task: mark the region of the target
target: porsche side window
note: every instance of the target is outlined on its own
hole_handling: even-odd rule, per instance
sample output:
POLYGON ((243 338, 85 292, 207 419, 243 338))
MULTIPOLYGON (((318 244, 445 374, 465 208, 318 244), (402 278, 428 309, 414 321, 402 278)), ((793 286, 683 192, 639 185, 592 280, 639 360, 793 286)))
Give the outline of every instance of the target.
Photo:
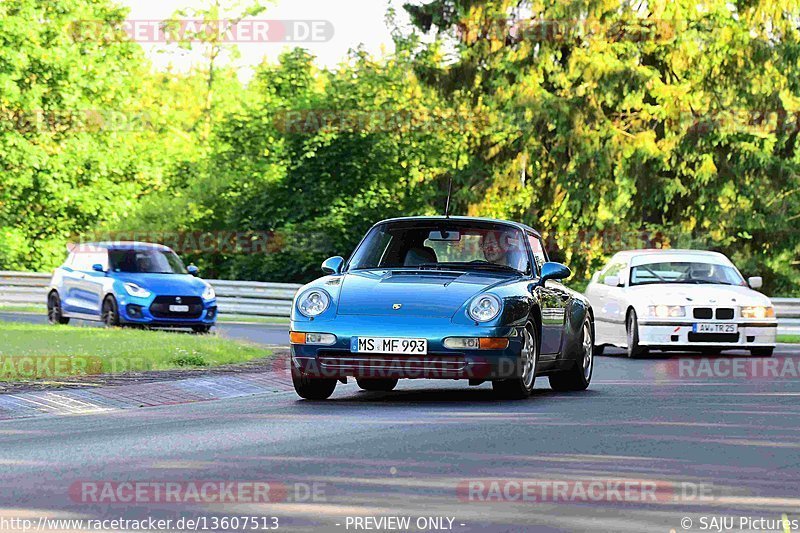
POLYGON ((533 235, 528 235, 528 237, 533 254, 536 265, 537 274, 540 272, 542 267, 547 260, 541 240, 537 237, 533 235))

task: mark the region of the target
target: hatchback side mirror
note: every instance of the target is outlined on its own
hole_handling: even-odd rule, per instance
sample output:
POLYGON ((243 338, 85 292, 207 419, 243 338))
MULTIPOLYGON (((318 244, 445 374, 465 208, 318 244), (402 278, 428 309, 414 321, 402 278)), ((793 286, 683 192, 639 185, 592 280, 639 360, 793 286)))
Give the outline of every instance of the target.
POLYGON ((753 289, 760 289, 763 285, 763 278, 759 276, 755 276, 757 277, 752 277, 748 278, 748 282, 749 286, 753 289))
POLYGON ((620 284, 620 277, 618 276, 606 276, 603 281, 604 285, 606 285, 612 287, 618 287, 620 284))
POLYGON ((191 275, 193 276, 197 276, 199 272, 199 268, 197 266, 193 265, 189 265, 187 268, 187 272, 191 275))
POLYGON ((552 262, 545 262, 541 269, 541 276, 539 281, 539 285, 544 285, 546 281, 551 279, 558 280, 565 279, 571 276, 571 270, 566 266, 560 263, 552 262))
POLYGON ((92 270, 96 272, 104 273, 106 271, 105 270, 102 264, 93 264, 92 266, 92 270))
POLYGON ((344 259, 340 256, 336 256, 329 258, 323 262, 321 267, 323 272, 327 274, 341 274, 344 263, 344 259))

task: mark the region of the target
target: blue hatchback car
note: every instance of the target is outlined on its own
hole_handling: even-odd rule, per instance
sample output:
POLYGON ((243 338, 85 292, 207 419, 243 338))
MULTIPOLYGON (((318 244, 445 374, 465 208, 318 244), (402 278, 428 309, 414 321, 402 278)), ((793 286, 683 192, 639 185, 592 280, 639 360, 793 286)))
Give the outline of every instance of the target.
POLYGON ((186 267, 174 251, 164 245, 136 242, 105 243, 101 242, 73 246, 65 263, 55 271, 48 290, 48 316, 50 324, 67 324, 71 318, 100 321, 109 326, 134 325, 189 328, 198 333, 207 333, 215 323, 217 315, 216 295, 210 284, 196 277, 197 268, 193 266, 186 267))

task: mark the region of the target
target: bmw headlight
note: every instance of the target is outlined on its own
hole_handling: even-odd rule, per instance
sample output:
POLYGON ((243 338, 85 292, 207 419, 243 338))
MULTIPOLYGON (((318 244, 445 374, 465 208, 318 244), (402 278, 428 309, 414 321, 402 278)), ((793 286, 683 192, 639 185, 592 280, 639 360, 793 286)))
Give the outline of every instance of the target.
POLYGON ((131 296, 143 298, 148 298, 151 294, 151 292, 133 283, 124 283, 124 287, 127 293, 131 296))
POLYGON ((205 289, 202 295, 203 300, 213 300, 216 296, 215 292, 212 286, 210 285, 206 285, 205 289))
POLYGON ((297 305, 298 310, 304 315, 311 318, 319 315, 325 311, 330 305, 330 296, 324 291, 317 289, 312 289, 305 292, 298 298, 297 305))
POLYGON ((483 295, 476 297, 470 304, 468 312, 471 318, 477 322, 487 322, 492 320, 498 316, 502 308, 502 304, 499 298, 491 294, 483 294, 483 295))
POLYGON ((685 317, 686 314, 684 306, 655 305, 656 306, 649 306, 649 314, 651 317, 664 318, 668 318, 685 317))
POLYGON ((775 317, 775 312, 773 307, 761 306, 742 306, 741 309, 741 317, 744 318, 754 319, 773 318, 775 317))

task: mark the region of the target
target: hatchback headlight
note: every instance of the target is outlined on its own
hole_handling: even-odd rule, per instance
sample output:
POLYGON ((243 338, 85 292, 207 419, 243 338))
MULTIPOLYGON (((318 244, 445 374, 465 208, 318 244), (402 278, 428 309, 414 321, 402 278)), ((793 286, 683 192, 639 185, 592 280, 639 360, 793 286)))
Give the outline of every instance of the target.
POLYGON ((201 297, 205 300, 213 300, 216 296, 215 291, 211 285, 206 285, 205 289, 201 297))
POLYGON ((477 322, 487 322, 492 320, 499 315, 502 307, 502 304, 499 298, 491 294, 484 294, 476 298, 470 303, 469 310, 470 317, 477 322))
POLYGON ((124 287, 127 293, 131 296, 143 298, 147 298, 151 295, 150 291, 139 286, 133 283, 124 283, 124 287))
POLYGON ((773 307, 761 306, 743 306, 741 309, 741 317, 744 318, 752 319, 775 318, 775 312, 773 307))
POLYGON ((654 306, 649 306, 649 313, 651 317, 664 318, 686 317, 685 306, 656 305, 654 306))
POLYGON ((298 298, 297 305, 298 310, 304 315, 311 318, 319 315, 325 311, 330 305, 330 296, 324 291, 317 289, 312 289, 305 292, 298 298))

